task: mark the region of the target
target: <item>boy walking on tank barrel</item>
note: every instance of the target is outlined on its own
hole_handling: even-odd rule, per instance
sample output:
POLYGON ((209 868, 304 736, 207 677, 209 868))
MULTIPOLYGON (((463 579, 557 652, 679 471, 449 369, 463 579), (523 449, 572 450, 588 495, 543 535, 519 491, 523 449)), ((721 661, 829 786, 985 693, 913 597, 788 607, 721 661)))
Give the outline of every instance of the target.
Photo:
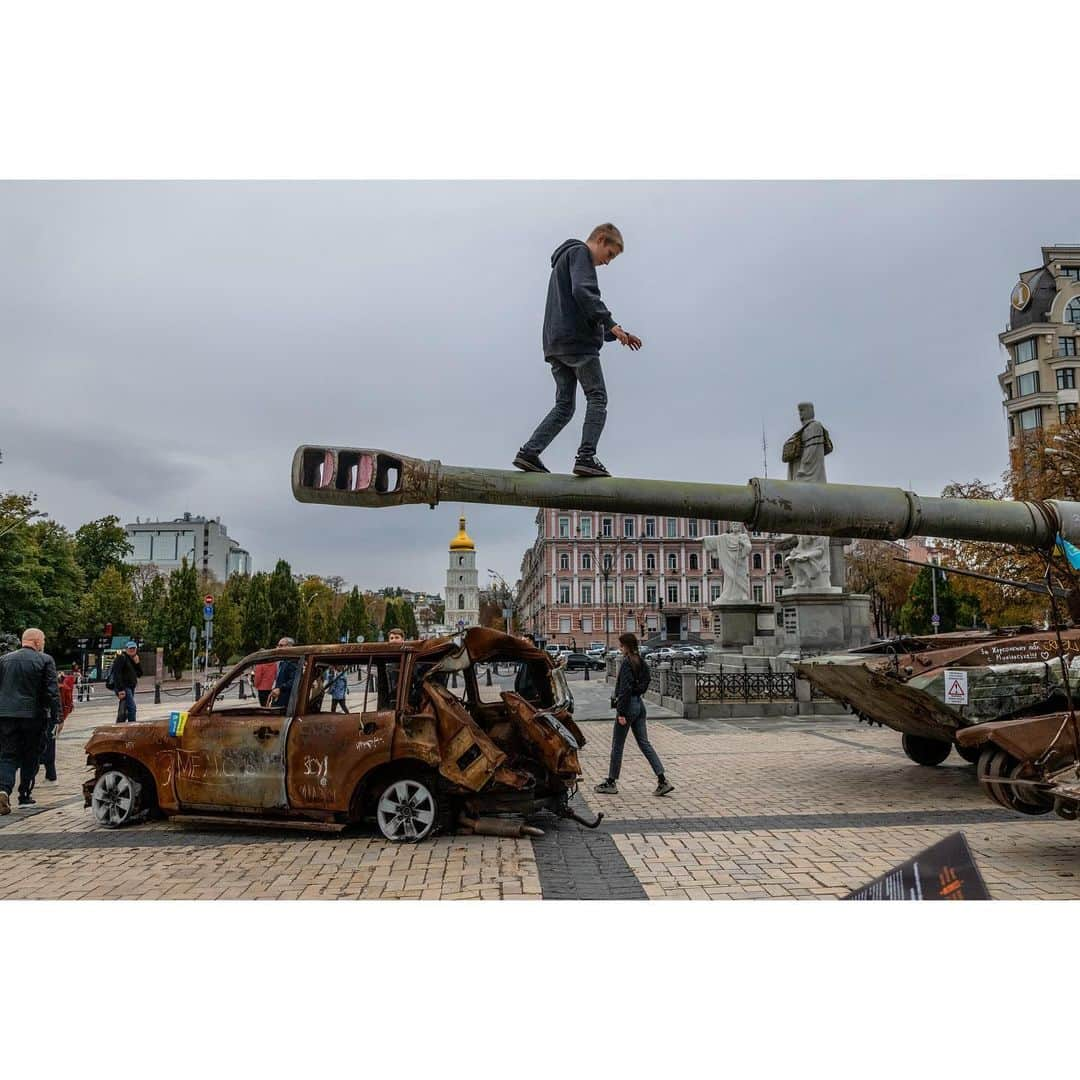
POLYGON ((601 297, 595 268, 611 263, 624 249, 622 234, 611 222, 595 227, 585 242, 571 238, 559 246, 552 255, 543 331, 543 350, 556 384, 555 405, 516 455, 513 465, 526 472, 549 472, 539 457, 573 417, 578 383, 586 396, 586 409, 582 437, 573 469, 574 475, 605 477, 611 475, 596 456, 597 444, 606 420, 607 393, 600 361, 602 342, 616 340, 636 352, 642 347, 642 340, 617 324, 601 297))

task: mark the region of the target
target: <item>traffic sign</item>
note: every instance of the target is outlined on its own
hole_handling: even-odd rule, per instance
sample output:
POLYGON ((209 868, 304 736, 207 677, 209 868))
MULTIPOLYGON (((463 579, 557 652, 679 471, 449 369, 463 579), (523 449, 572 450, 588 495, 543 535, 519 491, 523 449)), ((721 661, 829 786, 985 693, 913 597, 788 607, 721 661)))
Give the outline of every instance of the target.
POLYGON ((190 640, 193 644, 196 641, 198 634, 197 628, 195 626, 191 626, 189 632, 190 640))
POLYGON ((214 617, 214 607, 209 604, 205 605, 203 610, 204 618, 207 622, 211 622, 214 617))
POLYGON ((945 684, 945 703, 952 705, 965 705, 969 704, 968 687, 968 672, 964 670, 954 670, 948 669, 944 672, 945 684))
POLYGON ((213 595, 208 594, 204 596, 204 604, 211 607, 215 604, 215 599, 213 595))
POLYGON ((939 615, 936 613, 931 616, 931 621, 932 625, 936 626, 940 624, 941 620, 939 615))

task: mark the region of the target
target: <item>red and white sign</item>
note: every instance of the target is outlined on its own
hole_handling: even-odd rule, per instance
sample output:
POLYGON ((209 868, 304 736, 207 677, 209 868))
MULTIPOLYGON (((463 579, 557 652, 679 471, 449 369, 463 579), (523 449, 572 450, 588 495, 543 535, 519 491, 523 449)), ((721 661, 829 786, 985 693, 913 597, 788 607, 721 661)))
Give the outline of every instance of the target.
POLYGON ((215 599, 213 595, 205 595, 204 598, 204 604, 209 606, 213 606, 215 602, 215 599))
POLYGON ((952 670, 946 669, 944 673, 945 679, 945 703, 951 705, 965 705, 969 704, 968 691, 968 672, 964 670, 952 670))

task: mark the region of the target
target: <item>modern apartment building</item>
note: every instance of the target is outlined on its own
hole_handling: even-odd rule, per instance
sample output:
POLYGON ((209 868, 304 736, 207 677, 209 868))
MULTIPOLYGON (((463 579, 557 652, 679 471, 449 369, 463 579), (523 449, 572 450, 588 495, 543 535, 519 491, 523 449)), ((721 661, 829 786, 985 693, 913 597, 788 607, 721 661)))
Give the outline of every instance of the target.
POLYGON ((1077 382, 1080 348, 1080 244, 1042 247, 1043 265, 1021 273, 1011 293, 1009 322, 998 338, 1006 354, 1006 370, 997 376, 1003 395, 1010 451, 1016 450, 1023 435, 1059 424, 1076 411, 1080 396, 1077 382))
MULTIPOLYGON (((719 598, 723 579, 715 560, 704 554, 702 538, 719 533, 724 523, 700 519, 586 511, 542 509, 536 513, 537 539, 523 557, 517 592, 517 608, 525 628, 551 641, 582 646, 591 641, 614 640, 628 629, 643 639, 713 639, 710 605, 719 598)), ((771 604, 781 595, 785 584, 782 558, 773 535, 752 533, 750 565, 752 596, 757 603, 771 604)))
POLYGON ((124 560, 132 565, 153 565, 165 573, 179 567, 183 558, 199 572, 211 575, 222 583, 233 573, 251 574, 251 555, 228 535, 226 526, 217 518, 204 518, 185 513, 182 517, 168 521, 139 521, 125 525, 126 535, 134 550, 124 560))

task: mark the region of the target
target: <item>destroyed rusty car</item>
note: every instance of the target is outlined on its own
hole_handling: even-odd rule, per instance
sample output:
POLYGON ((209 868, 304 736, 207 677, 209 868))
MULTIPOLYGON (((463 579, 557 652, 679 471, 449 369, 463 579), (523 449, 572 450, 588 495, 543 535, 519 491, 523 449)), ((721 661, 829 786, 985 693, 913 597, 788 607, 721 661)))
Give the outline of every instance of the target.
POLYGON ((168 719, 96 729, 85 748, 94 774, 84 785, 85 802, 100 825, 116 828, 157 813, 188 823, 257 822, 338 832, 353 823, 372 822, 388 841, 418 841, 440 829, 522 836, 523 817, 545 810, 581 821, 569 805, 582 773, 578 755, 586 740, 570 714, 571 697, 563 673, 546 654, 520 639, 490 629, 473 628, 458 639, 445 638, 399 644, 319 645, 268 650, 246 657, 189 709, 168 719), (295 664, 291 689, 282 705, 260 706, 257 699, 228 697, 258 662, 295 664), (516 664, 516 690, 505 690, 478 677, 477 665, 516 664), (343 668, 354 680, 347 713, 331 712, 330 683, 343 668))

